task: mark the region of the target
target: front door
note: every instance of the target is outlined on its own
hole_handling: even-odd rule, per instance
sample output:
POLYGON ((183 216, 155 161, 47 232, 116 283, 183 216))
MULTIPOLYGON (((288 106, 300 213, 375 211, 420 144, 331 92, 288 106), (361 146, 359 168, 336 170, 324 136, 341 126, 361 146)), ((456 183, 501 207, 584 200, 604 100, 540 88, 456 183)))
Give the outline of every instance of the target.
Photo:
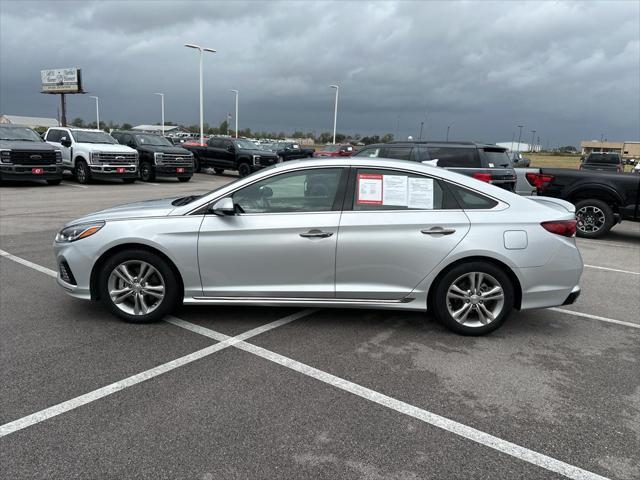
POLYGON ((341 205, 348 168, 311 168, 274 175, 244 187, 231 194, 237 214, 226 216, 210 214, 204 218, 199 235, 198 256, 204 295, 222 297, 335 297, 335 256, 341 205))
POLYGON ((336 264, 336 294, 337 298, 372 299, 400 299, 410 294, 415 288, 455 247, 464 237, 469 229, 469 220, 450 193, 437 179, 398 170, 376 169, 354 169, 339 229, 336 264))

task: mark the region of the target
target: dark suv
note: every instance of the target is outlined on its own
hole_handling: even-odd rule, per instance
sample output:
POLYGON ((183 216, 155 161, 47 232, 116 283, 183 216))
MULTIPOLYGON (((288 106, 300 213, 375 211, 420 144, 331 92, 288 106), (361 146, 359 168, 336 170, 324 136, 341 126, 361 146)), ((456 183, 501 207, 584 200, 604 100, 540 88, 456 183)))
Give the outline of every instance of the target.
POLYGON ((233 170, 238 171, 240 177, 244 177, 255 171, 278 162, 278 155, 272 152, 259 149, 257 145, 249 140, 220 137, 210 137, 205 146, 189 144, 184 147, 194 154, 196 172, 204 168, 213 168, 216 174, 222 174, 224 170, 233 170))
POLYGON ((619 173, 623 172, 623 163, 620 154, 616 153, 606 153, 590 153, 581 163, 579 169, 582 170, 587 170, 606 171, 619 173))
POLYGON ((186 149, 172 145, 170 141, 161 135, 131 131, 115 131, 110 134, 120 143, 137 150, 139 155, 139 166, 140 178, 144 181, 152 181, 159 177, 173 177, 182 182, 190 181, 194 171, 194 163, 193 154, 186 149))
POLYGON ((356 153, 354 157, 378 157, 430 163, 481 180, 511 191, 515 191, 516 175, 506 149, 495 145, 471 142, 402 141, 395 141, 384 144, 375 144, 364 147, 356 153))

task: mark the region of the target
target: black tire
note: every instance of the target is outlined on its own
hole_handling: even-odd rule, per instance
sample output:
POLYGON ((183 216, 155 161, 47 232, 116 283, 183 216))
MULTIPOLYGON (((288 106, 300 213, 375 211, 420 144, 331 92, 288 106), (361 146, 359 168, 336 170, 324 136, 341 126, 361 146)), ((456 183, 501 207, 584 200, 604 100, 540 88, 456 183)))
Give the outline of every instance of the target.
POLYGON ((145 182, 155 181, 155 173, 152 166, 150 162, 145 161, 140 164, 140 179, 145 182))
POLYGON ((214 170, 215 174, 219 175, 223 174, 224 170, 223 168, 214 168, 214 170))
POLYGON ((191 179, 191 177, 178 177, 179 182, 189 182, 191 179))
POLYGON ((201 167, 200 162, 197 156, 194 155, 194 172, 196 173, 200 173, 201 171, 201 167))
POLYGON ((130 323, 148 323, 162 320, 177 305, 179 297, 179 284, 170 265, 161 257, 145 250, 137 250, 133 249, 119 252, 109 258, 100 271, 98 281, 99 296, 102 302, 113 314, 130 323), (110 297, 108 284, 110 275, 115 268, 127 261, 142 261, 154 267, 161 277, 164 284, 164 297, 153 311, 146 315, 142 314, 134 315, 121 310, 110 297))
POLYGON ((90 170, 85 160, 77 160, 74 171, 74 175, 77 182, 81 184, 86 184, 91 183, 91 175, 90 170))
POLYGON ((133 183, 138 179, 134 178, 123 178, 123 183, 127 184, 131 184, 133 183))
POLYGON ((577 228, 576 232, 577 236, 585 238, 598 238, 608 233, 615 223, 615 218, 611 207, 603 201, 596 199, 588 199, 577 202, 575 205, 576 210, 577 228))
POLYGON ((238 173, 241 178, 248 176, 251 172, 251 167, 249 163, 243 162, 238 165, 238 173))
POLYGON ((49 179, 51 180, 46 180, 47 184, 50 185, 59 185, 61 183, 62 179, 49 179))
POLYGON ((446 272, 438 281, 434 288, 433 294, 430 299, 430 306, 433 310, 436 319, 449 329, 463 335, 475 336, 487 334, 499 328, 506 320, 513 309, 514 301, 514 287, 508 275, 500 268, 492 263, 481 261, 476 261, 457 265, 446 272), (496 282, 501 287, 503 296, 502 300, 483 300, 481 295, 469 295, 469 291, 462 287, 469 299, 448 298, 448 293, 453 284, 464 284, 467 275, 474 272, 481 273, 485 279, 480 282, 480 287, 486 292, 487 285, 496 282), (449 310, 459 311, 466 303, 469 315, 464 322, 457 321, 449 310), (486 311, 492 308, 495 319, 486 323, 480 322, 477 310, 486 311))

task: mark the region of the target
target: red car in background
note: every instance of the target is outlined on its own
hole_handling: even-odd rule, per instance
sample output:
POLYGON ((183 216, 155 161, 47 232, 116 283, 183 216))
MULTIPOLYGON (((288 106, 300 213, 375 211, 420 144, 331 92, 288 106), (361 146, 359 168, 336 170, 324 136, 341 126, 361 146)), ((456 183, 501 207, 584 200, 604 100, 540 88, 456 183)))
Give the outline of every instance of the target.
POLYGON ((346 157, 351 156, 354 152, 353 146, 349 145, 335 145, 327 145, 323 147, 318 151, 315 152, 313 156, 316 157, 346 157))

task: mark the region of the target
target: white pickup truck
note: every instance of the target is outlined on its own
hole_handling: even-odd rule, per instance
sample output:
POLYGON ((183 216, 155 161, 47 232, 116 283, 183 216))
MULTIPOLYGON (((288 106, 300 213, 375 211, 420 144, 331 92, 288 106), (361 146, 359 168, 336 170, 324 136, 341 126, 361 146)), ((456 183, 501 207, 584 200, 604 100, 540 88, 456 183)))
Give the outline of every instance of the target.
POLYGON ((63 169, 71 171, 78 182, 83 184, 88 183, 95 178, 116 178, 121 179, 126 183, 134 183, 138 176, 138 155, 137 151, 125 145, 121 145, 112 137, 103 130, 60 127, 48 128, 44 138, 50 144, 62 150, 62 163, 63 169))

